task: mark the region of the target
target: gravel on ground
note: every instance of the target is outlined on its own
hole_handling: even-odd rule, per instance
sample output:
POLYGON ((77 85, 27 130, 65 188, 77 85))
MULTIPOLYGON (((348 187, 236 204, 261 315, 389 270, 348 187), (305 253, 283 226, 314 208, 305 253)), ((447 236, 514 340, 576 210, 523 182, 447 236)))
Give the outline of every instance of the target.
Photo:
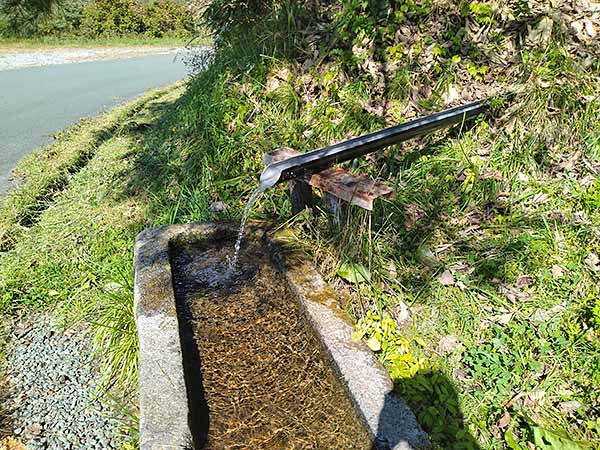
POLYGON ((116 449, 119 443, 119 430, 123 425, 114 409, 100 398, 99 375, 92 352, 91 336, 84 326, 62 329, 52 314, 41 314, 33 318, 15 322, 10 328, 6 362, 10 417, 14 438, 25 444, 27 450, 53 449, 60 450, 116 449))
POLYGON ((30 67, 72 63, 106 59, 125 58, 139 56, 159 54, 177 54, 180 49, 172 47, 116 47, 114 48, 102 48, 98 49, 90 48, 65 48, 49 49, 29 51, 5 49, 0 49, 0 71, 30 67))

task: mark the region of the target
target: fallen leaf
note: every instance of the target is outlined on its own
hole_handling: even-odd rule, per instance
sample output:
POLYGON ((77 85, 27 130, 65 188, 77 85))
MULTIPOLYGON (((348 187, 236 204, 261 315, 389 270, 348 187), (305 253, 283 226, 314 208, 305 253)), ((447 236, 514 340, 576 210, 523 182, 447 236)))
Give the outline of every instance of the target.
POLYGON ((563 160, 558 164, 558 168, 564 171, 570 172, 575 168, 581 156, 581 151, 577 151, 570 154, 563 155, 563 160))
POLYGON ((486 156, 490 154, 491 153, 491 149, 490 146, 482 146, 484 147, 479 147, 476 149, 477 155, 482 156, 486 156))
POLYGON ((580 41, 585 42, 595 38, 598 34, 597 24, 596 26, 589 18, 582 18, 571 23, 571 29, 573 33, 580 41))
POLYGON ((490 316, 487 320, 490 322, 496 323, 502 325, 507 325, 513 317, 513 313, 508 312, 510 313, 506 313, 490 316))
POLYGON ((589 187, 595 184, 597 177, 597 176, 592 175, 588 175, 583 178, 579 180, 579 184, 583 187, 589 187))
POLYGON ((403 301, 399 300, 397 305, 391 310, 391 313, 396 322, 400 325, 404 324, 406 322, 410 319, 411 315, 410 309, 403 301))
POLYGON ((543 193, 538 193, 531 199, 531 203, 535 205, 538 205, 544 203, 548 200, 549 196, 547 194, 543 193))
POLYGON ((507 407, 515 406, 520 408, 525 407, 529 408, 534 409, 538 406, 545 396, 546 392, 543 390, 539 390, 541 391, 523 392, 516 395, 510 400, 503 405, 507 407))
POLYGON ((564 274, 563 270, 561 266, 554 264, 556 265, 553 265, 551 270, 553 279, 556 280, 562 277, 564 274))
POLYGON ((544 323, 549 321, 555 317, 561 314, 566 308, 565 304, 559 304, 550 309, 546 310, 539 308, 535 310, 531 317, 531 320, 536 323, 544 323))
POLYGON ((110 293, 114 294, 122 291, 124 289, 123 288, 122 284, 115 282, 108 282, 110 283, 106 283, 103 287, 103 291, 110 294, 110 293))
POLYGON ((455 284, 455 280, 450 270, 446 270, 438 277, 438 281, 443 285, 446 286, 450 286, 455 284))
POLYGON ((378 339, 374 336, 372 336, 366 341, 366 345, 374 352, 377 352, 381 350, 381 344, 378 339))
POLYGON ((499 282, 498 290, 500 294, 504 295, 509 300, 514 303, 518 300, 523 302, 529 298, 529 294, 513 286, 506 284, 502 282, 499 282))
POLYGON ((498 420, 497 425, 500 429, 505 430, 508 426, 510 423, 512 418, 508 412, 505 412, 503 416, 498 420))
POLYGON ((15 325, 13 332, 15 336, 17 339, 23 337, 30 332, 33 328, 31 324, 32 323, 28 323, 20 322, 15 325))
POLYGON ((596 272, 600 272, 600 260, 596 254, 594 253, 589 253, 584 260, 584 263, 592 270, 596 272))
POLYGON ((458 91, 454 85, 450 85, 442 96, 442 99, 445 105, 448 105, 454 102, 460 98, 460 95, 458 91))
POLYGON ((562 414, 567 415, 568 415, 574 412, 580 408, 584 406, 583 405, 582 403, 576 400, 569 400, 571 401, 566 401, 559 403, 558 407, 562 414))
POLYGON ((34 439, 38 437, 42 432, 43 428, 41 424, 37 423, 34 423, 24 428, 23 433, 23 437, 28 440, 34 439))
POLYGON ((218 213, 226 211, 229 207, 227 204, 221 201, 217 201, 212 203, 209 207, 209 211, 214 213, 218 213))
POLYGON ((483 180, 484 179, 492 179, 498 181, 502 181, 504 178, 501 172, 500 172, 496 170, 489 170, 480 174, 479 178, 483 180))
POLYGON ((280 69, 273 72, 275 73, 271 73, 267 79, 266 86, 266 92, 269 93, 273 92, 281 86, 281 84, 289 79, 290 71, 286 68, 282 68, 280 69))
POLYGON ((424 217, 425 217, 425 213, 421 207, 413 203, 409 203, 404 206, 405 224, 405 229, 409 230, 413 229, 418 222, 424 217))
POLYGON ((54 290, 49 290, 48 293, 49 296, 57 296, 61 294, 58 291, 54 290))
POLYGON ((595 38, 598 33, 593 23, 588 19, 583 19, 584 27, 586 31, 586 32, 590 38, 595 38))
POLYGON ((529 33, 527 37, 527 43, 531 45, 537 45, 542 46, 546 45, 549 41, 551 37, 554 23, 552 19, 548 17, 543 17, 535 28, 529 27, 529 33))
POLYGON ((546 390, 540 390, 536 391, 533 391, 526 394, 524 404, 529 407, 533 408, 539 405, 544 398, 546 394, 546 390))
POLYGON ((442 337, 438 345, 438 352, 443 355, 452 353, 461 348, 462 344, 456 335, 451 334, 446 336, 442 337))
POLYGON ((516 280, 516 286, 519 288, 526 287, 533 283, 534 280, 532 276, 526 275, 520 275, 516 280))
POLYGON ((390 261, 387 268, 387 274, 390 278, 394 279, 397 278, 398 273, 397 272, 397 268, 394 262, 395 261, 390 261))
POLYGON ((465 261, 459 261, 449 266, 449 269, 453 272, 457 272, 467 274, 471 274, 475 269, 471 266, 465 261))
POLYGON ((452 374, 454 379, 455 379, 462 382, 472 381, 472 377, 468 374, 467 370, 463 368, 459 368, 457 369, 453 369, 452 374))

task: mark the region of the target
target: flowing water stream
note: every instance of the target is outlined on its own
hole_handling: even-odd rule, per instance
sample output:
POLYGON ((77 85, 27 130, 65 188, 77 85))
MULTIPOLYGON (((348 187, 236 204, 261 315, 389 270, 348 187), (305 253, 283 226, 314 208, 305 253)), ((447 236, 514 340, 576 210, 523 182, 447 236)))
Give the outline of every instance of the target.
POLYGON ((251 195, 244 209, 237 238, 234 249, 234 253, 229 266, 229 272, 232 273, 234 272, 236 268, 244 232, 245 226, 249 216, 251 210, 253 206, 259 197, 269 186, 265 185, 262 182, 254 191, 251 195))

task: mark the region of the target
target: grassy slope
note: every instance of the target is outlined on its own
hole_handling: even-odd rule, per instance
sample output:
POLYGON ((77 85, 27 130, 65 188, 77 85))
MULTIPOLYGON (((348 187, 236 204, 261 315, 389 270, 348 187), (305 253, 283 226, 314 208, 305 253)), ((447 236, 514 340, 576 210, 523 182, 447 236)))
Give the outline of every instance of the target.
MULTIPOLYGON (((0 250, 11 248, 26 227, 36 222, 39 216, 54 200, 54 195, 60 195, 64 187, 68 185, 71 177, 93 157, 99 145, 110 137, 121 124, 146 104, 149 97, 145 95, 132 103, 119 107, 104 115, 91 119, 86 119, 57 137, 57 141, 40 152, 33 153, 27 156, 14 171, 17 180, 16 186, 6 198, 2 200, 2 207, 0 211, 0 250)), ((151 97, 158 94, 150 94, 151 97)))
POLYGON ((30 214, 30 202, 16 201, 31 191, 31 186, 55 186, 51 196, 43 195, 44 202, 38 206, 35 223, 20 228, 9 251, 0 254, 0 313, 13 314, 24 308, 38 309, 50 306, 62 312, 67 320, 83 319, 91 323, 96 331, 96 342, 104 364, 107 384, 118 384, 125 393, 125 406, 131 408, 130 399, 134 398, 137 364, 137 341, 133 319, 132 269, 133 243, 136 234, 149 223, 143 212, 146 199, 136 187, 135 161, 144 135, 161 132, 161 118, 185 88, 180 84, 161 91, 154 91, 99 118, 83 122, 59 138, 58 142, 25 159, 17 169, 24 177, 23 185, 5 200, 3 211, 10 205, 10 211, 21 210, 20 217, 30 214), (88 156, 82 165, 79 157, 72 165, 72 153, 83 152, 88 156), (99 133, 104 137, 100 140, 89 138, 99 133), (42 167, 39 161, 48 163, 42 167), (53 183, 58 178, 62 183, 53 183))
MULTIPOLYGON (((0 281, 3 311, 56 304, 119 324, 120 333, 102 334, 111 352, 105 357, 129 383, 133 380, 135 347, 131 326, 131 254, 134 234, 145 225, 237 218, 261 170, 261 153, 283 145, 305 150, 443 107, 453 86, 461 103, 470 97, 510 89, 519 94, 472 127, 441 133, 351 165, 397 187, 397 200, 379 202, 372 216, 351 207, 345 226, 337 230, 322 216, 301 215, 291 222, 291 232, 321 266, 324 274, 343 287, 335 273, 342 261, 359 262, 370 269, 371 282, 349 286, 355 300, 348 308, 359 319, 358 330, 376 350, 438 447, 502 449, 567 445, 548 429, 599 445, 599 406, 595 387, 600 383, 598 286, 600 242, 598 229, 600 138, 597 63, 584 68, 586 45, 574 43, 557 22, 547 42, 526 42, 545 14, 538 12, 513 22, 478 4, 463 11, 443 2, 415 17, 400 19, 392 27, 408 26, 413 39, 403 40, 383 34, 376 46, 366 41, 355 44, 353 57, 343 45, 355 36, 339 36, 340 48, 323 39, 304 50, 300 65, 278 49, 253 47, 252 35, 218 54, 212 67, 192 81, 183 97, 173 103, 157 100, 146 119, 135 116, 101 145, 93 157, 50 201, 33 226, 16 237, 13 249, 0 256, 0 281), (396 62, 383 89, 370 72, 384 58, 396 62), (447 44, 445 36, 459 36, 466 20, 479 28, 469 30, 470 46, 447 44), (220 200, 230 207, 224 212, 212 213, 209 205, 220 200)), ((284 189, 272 189, 252 214, 285 224, 290 212, 284 189)), ((337 30, 342 30, 351 20, 365 11, 338 15, 337 30)))

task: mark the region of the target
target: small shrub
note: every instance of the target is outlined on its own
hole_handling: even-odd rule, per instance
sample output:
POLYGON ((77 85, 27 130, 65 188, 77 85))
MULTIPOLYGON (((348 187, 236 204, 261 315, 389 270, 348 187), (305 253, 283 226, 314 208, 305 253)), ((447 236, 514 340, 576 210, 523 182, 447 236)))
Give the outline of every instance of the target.
POLYGON ((118 35, 139 33, 144 31, 144 25, 141 5, 134 0, 94 0, 94 2, 86 5, 83 10, 80 32, 83 35, 90 37, 96 37, 102 35, 118 35))
POLYGON ((9 29, 9 22, 7 17, 1 13, 0 14, 0 36, 2 36, 6 35, 9 29))
POLYGON ((227 32, 234 28, 246 27, 253 23, 261 20, 275 8, 276 0, 251 0, 247 1, 241 0, 213 0, 206 9, 203 16, 204 21, 207 26, 217 34, 222 34, 227 32))
POLYGON ((80 28, 84 5, 81 0, 62 0, 53 10, 52 14, 42 18, 37 25, 36 34, 41 35, 53 36, 62 35, 72 35, 77 33, 80 28))
POLYGON ((146 34, 153 37, 160 37, 166 34, 184 35, 188 34, 194 30, 194 21, 190 10, 183 4, 173 0, 158 0, 145 6, 143 20, 146 34))
POLYGON ((104 35, 120 35, 144 33, 153 37, 160 37, 166 34, 177 35, 183 35, 190 34, 194 29, 194 21, 191 10, 184 4, 174 0, 159 0, 143 5, 135 0, 94 0, 94 2, 84 6, 80 30, 80 34, 90 37, 96 37, 104 35))

